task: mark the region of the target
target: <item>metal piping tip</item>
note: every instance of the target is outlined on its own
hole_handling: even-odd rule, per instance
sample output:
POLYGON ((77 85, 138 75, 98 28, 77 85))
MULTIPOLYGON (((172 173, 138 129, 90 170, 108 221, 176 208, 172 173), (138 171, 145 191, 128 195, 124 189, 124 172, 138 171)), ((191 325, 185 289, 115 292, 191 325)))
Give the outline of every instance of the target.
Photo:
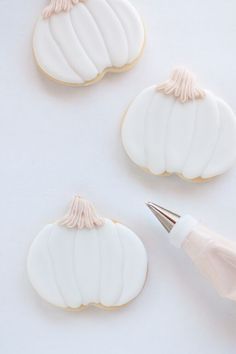
POLYGON ((151 202, 145 203, 159 221, 167 231, 168 232, 170 233, 174 226, 178 221, 180 218, 181 217, 177 214, 154 203, 151 202))

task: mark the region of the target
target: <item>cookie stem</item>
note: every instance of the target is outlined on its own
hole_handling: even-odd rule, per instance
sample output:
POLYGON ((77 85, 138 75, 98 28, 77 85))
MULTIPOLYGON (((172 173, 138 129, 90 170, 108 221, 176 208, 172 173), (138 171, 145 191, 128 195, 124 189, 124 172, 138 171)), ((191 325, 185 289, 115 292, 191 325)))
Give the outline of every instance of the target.
POLYGON ((190 100, 201 99, 205 97, 205 91, 197 86, 196 79, 195 75, 188 70, 182 67, 177 67, 172 73, 170 79, 165 82, 157 87, 158 91, 163 93, 166 95, 172 95, 176 97, 180 102, 184 103, 190 100))
POLYGON ((44 8, 42 15, 44 19, 46 19, 50 17, 54 14, 57 14, 63 11, 70 11, 72 7, 80 2, 83 2, 87 0, 51 0, 49 5, 44 8))
POLYGON ((75 196, 72 201, 70 208, 67 214, 60 220, 58 222, 59 225, 64 226, 71 229, 74 228, 81 229, 86 228, 90 229, 104 225, 104 220, 96 214, 96 211, 93 205, 88 201, 84 199, 79 196, 75 196))

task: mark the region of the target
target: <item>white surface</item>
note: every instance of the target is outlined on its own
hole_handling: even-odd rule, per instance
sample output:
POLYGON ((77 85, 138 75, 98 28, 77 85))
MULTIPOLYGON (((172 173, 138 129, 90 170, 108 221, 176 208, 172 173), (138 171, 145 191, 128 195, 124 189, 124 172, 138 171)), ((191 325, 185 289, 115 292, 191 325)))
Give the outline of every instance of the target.
POLYGON ((0 352, 6 354, 60 354, 64 353, 103 354, 184 354, 234 354, 236 346, 236 304, 220 299, 201 277, 184 254, 170 245, 165 234, 143 203, 147 200, 152 200, 181 213, 189 213, 205 222, 210 227, 236 241, 235 224, 236 200, 236 166, 229 173, 206 184, 191 184, 174 177, 160 178, 144 174, 130 162, 122 148, 119 134, 120 118, 128 103, 145 87, 165 79, 174 64, 184 64, 197 73, 202 84, 224 98, 236 112, 235 90, 236 74, 235 66, 236 46, 235 1, 208 0, 192 1, 178 0, 133 0, 145 20, 148 38, 144 56, 136 68, 129 73, 109 76, 95 86, 79 89, 58 86, 41 75, 37 70, 32 56, 31 39, 34 23, 45 2, 37 0, 25 1, 1 1, 0 23, 1 117, 0 144, 1 182, 1 233, 0 266, 1 291, 0 296, 0 352), (44 225, 64 214, 66 204, 77 191, 94 202, 101 214, 121 221, 140 235, 146 247, 149 258, 149 277, 143 293, 129 306, 115 312, 106 312, 93 308, 80 313, 64 312, 44 303, 33 290, 26 276, 26 256, 30 243, 44 225))

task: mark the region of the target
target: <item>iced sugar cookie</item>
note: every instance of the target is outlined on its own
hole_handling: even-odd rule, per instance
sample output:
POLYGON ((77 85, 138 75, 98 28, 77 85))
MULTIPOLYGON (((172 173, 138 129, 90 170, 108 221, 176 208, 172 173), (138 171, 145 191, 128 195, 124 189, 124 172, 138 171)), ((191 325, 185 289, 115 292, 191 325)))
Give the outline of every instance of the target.
POLYGON ((91 305, 115 308, 126 304, 135 298, 143 288, 147 272, 147 258, 145 249, 139 238, 130 229, 119 223, 98 216, 93 206, 87 201, 77 196, 73 200, 69 211, 64 218, 55 223, 47 225, 38 235, 32 244, 29 252, 27 265, 29 278, 34 288, 42 298, 53 305, 64 308, 78 309, 91 305))
POLYGON ((131 160, 141 167, 156 175, 171 174, 175 173, 187 179, 203 181, 226 172, 234 163, 236 159, 236 118, 230 107, 221 99, 217 97, 212 93, 198 87, 194 75, 184 68, 177 68, 172 74, 170 79, 161 85, 148 88, 141 93, 133 102, 128 109, 125 115, 122 126, 122 139, 124 147, 131 160))
POLYGON ((144 26, 138 13, 128 0, 51 0, 50 4, 45 8, 36 26, 33 39, 33 47, 36 60, 40 68, 50 77, 67 85, 85 86, 93 83, 101 79, 106 72, 120 72, 128 70, 136 63, 142 52, 145 39, 144 26))

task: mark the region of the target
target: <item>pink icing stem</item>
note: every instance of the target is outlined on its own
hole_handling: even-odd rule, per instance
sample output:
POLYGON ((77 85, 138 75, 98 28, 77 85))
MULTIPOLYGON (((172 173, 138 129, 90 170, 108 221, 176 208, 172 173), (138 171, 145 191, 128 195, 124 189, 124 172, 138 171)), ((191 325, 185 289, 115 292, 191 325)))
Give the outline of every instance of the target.
POLYGON ((64 226, 68 228, 76 228, 81 229, 86 228, 90 229, 104 225, 104 220, 96 214, 96 211, 93 205, 88 201, 84 199, 79 196, 75 196, 73 200, 72 201, 70 208, 68 212, 62 219, 58 221, 58 224, 64 226))
POLYGON ((195 76, 191 72, 184 68, 178 67, 172 72, 170 79, 165 82, 157 87, 157 90, 167 95, 172 95, 177 98, 180 102, 184 103, 188 101, 188 100, 201 99, 205 97, 205 92, 197 86, 195 76))
POLYGON ((46 6, 43 11, 42 15, 45 20, 54 14, 57 14, 63 11, 70 11, 72 7, 80 2, 83 2, 87 0, 51 0, 49 5, 46 6))

